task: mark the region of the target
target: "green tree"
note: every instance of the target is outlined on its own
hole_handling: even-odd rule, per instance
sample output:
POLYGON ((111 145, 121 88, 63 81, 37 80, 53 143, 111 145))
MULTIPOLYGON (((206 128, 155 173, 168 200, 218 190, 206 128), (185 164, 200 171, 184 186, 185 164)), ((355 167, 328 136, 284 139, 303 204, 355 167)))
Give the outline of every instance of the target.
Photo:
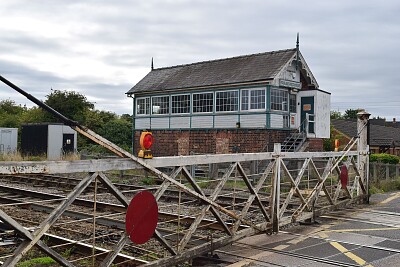
POLYGON ((40 108, 36 106, 29 109, 24 113, 22 114, 21 121, 23 123, 37 123, 46 122, 47 120, 48 115, 46 115, 46 111, 45 111, 40 108))
POLYGON ((102 136, 121 147, 129 151, 131 146, 132 138, 132 127, 131 123, 123 119, 115 119, 106 123, 99 132, 102 136))
POLYGON ((360 109, 347 109, 344 114, 343 117, 345 119, 357 119, 357 113, 358 113, 362 110, 360 109))
POLYGON ((132 115, 128 114, 122 114, 120 118, 120 119, 125 120, 131 123, 132 123, 133 120, 132 115))
MULTIPOLYGON (((88 101, 86 97, 78 92, 72 91, 67 91, 53 90, 50 94, 46 96, 47 98, 44 103, 48 105, 60 113, 67 117, 80 123, 85 123, 85 114, 90 110, 94 108, 94 104, 88 101)), ((48 122, 59 122, 53 115, 46 112, 46 118, 48 122)))
POLYGON ((112 120, 114 120, 118 118, 118 116, 114 113, 108 111, 92 110, 88 110, 85 114, 85 126, 96 132, 100 129, 107 123, 112 120))
POLYGON ((330 116, 331 119, 342 119, 343 117, 343 116, 340 111, 331 111, 330 116))
POLYGON ((19 127, 21 123, 21 119, 22 115, 27 111, 26 107, 22 107, 21 105, 17 105, 13 100, 3 100, 1 101, 0 102, 0 127, 4 127, 17 128, 19 127))

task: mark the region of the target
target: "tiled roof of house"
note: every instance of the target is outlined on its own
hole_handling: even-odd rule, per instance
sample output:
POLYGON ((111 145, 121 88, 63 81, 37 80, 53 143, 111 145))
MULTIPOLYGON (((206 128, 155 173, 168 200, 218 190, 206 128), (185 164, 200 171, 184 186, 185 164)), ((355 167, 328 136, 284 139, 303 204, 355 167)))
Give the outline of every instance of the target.
POLYGON ((290 59, 296 54, 296 49, 289 49, 242 56, 196 63, 163 68, 158 68, 151 71, 140 81, 126 93, 128 94, 158 92, 173 90, 195 88, 199 88, 211 86, 226 85, 250 82, 265 81, 273 79, 290 59))
MULTIPOLYGON (((397 147, 400 146, 400 129, 393 127, 388 127, 380 125, 370 124, 370 146, 392 146, 393 144, 397 147)), ((344 134, 350 138, 356 136, 357 132, 357 120, 352 120, 332 119, 331 122, 334 128, 338 131, 344 134)))

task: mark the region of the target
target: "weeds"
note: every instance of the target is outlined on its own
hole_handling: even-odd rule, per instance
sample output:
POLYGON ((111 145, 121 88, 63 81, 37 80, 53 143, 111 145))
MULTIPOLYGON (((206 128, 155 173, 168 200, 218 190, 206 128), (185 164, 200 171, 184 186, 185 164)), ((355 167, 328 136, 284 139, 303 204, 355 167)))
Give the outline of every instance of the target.
POLYGON ((398 178, 394 180, 378 180, 371 183, 369 189, 369 193, 371 194, 382 193, 400 190, 400 178, 398 178))
POLYGON ((26 267, 41 266, 50 265, 55 263, 55 260, 50 257, 38 257, 40 258, 35 258, 28 260, 22 262, 17 264, 16 266, 19 267, 26 267))

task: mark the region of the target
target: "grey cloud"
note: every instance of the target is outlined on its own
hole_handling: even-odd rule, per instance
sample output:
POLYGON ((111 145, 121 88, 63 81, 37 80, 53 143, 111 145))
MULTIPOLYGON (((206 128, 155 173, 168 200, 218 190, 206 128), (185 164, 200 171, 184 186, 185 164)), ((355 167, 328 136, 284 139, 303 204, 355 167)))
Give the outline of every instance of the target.
POLYGON ((35 92, 51 87, 58 89, 75 89, 97 100, 96 107, 114 108, 117 113, 129 113, 132 105, 126 106, 125 92, 140 78, 128 76, 124 81, 108 83, 100 82, 95 70, 89 70, 78 77, 67 79, 56 69, 52 72, 38 72, 29 63, 29 53, 44 51, 60 56, 60 60, 68 65, 69 56, 89 57, 111 68, 110 75, 114 75, 115 68, 125 69, 127 73, 143 73, 143 69, 150 69, 150 57, 154 57, 155 67, 161 67, 295 47, 296 32, 300 32, 300 48, 322 89, 332 92, 332 107, 338 106, 342 109, 364 107, 381 116, 397 116, 400 120, 400 103, 395 101, 400 98, 400 92, 397 88, 400 78, 397 71, 400 60, 397 50, 400 44, 400 17, 400 3, 396 1, 349 1, 345 0, 331 1, 243 1, 119 1, 46 1, 10 1, 0 4, 0 16, 36 17, 51 23, 69 25, 67 39, 49 38, 6 31, 7 27, 0 27, 3 40, 0 44, 0 71, 6 70, 7 74, 32 87, 35 92), (15 66, 2 64, 5 53, 26 56, 26 63, 15 66), (78 48, 83 44, 103 51, 98 55, 88 55, 78 48))

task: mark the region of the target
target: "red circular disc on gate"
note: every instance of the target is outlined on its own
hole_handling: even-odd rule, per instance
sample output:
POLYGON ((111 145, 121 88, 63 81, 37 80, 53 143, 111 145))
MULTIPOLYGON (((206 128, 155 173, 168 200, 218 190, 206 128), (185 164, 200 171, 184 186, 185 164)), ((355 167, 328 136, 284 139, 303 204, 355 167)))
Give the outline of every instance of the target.
POLYGON ((345 189, 347 187, 348 181, 348 170, 346 166, 344 165, 341 167, 340 178, 342 189, 345 189))
POLYGON ((142 244, 146 242, 151 238, 155 231, 157 225, 158 219, 158 206, 155 198, 150 192, 146 191, 142 191, 134 196, 129 205, 126 214, 126 231, 130 238, 130 240, 136 244, 142 244))

